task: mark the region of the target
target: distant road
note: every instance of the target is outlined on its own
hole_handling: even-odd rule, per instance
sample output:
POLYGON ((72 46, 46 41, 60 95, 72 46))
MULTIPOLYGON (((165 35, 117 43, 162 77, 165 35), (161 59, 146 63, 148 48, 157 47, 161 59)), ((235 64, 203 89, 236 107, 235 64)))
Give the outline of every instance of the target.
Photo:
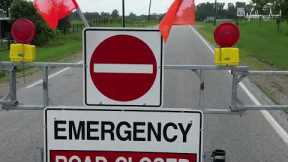
MULTIPOLYGON (((210 152, 215 149, 225 149, 227 152, 227 162, 284 162, 288 161, 288 147, 259 111, 247 112, 243 116, 235 115, 208 115, 205 117, 204 130, 204 151, 208 162, 210 152)), ((202 73, 205 79, 205 90, 200 99, 199 94, 199 80, 196 75, 191 72, 182 72, 171 70, 165 72, 164 83, 164 107, 187 108, 198 108, 201 106, 206 108, 213 107, 219 108, 228 105, 230 101, 231 91, 231 80, 230 75, 226 72, 221 72, 211 71, 202 73)), ((39 111, 1 111, 0 116, 0 161, 7 162, 39 162, 40 158, 40 153, 39 148, 43 147, 43 114, 39 111)), ((175 27, 171 34, 170 39, 166 47, 165 64, 213 64, 213 57, 210 50, 197 33, 190 27, 175 27)), ((67 68, 53 75, 49 81, 51 103, 55 105, 82 105, 82 69, 72 68, 74 69, 67 68)), ((37 104, 41 103, 41 82, 37 81, 27 86, 19 91, 19 98, 26 104, 37 104)), ((240 91, 240 101, 246 104, 256 104, 251 99, 244 91, 240 91)))

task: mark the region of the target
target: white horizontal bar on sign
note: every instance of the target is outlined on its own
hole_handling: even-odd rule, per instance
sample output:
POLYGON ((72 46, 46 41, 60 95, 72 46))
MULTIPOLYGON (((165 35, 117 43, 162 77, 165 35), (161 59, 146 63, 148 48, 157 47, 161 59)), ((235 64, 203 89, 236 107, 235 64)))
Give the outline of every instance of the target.
POLYGON ((152 74, 153 72, 153 65, 151 64, 94 64, 94 72, 97 73, 118 73, 135 74, 152 74))

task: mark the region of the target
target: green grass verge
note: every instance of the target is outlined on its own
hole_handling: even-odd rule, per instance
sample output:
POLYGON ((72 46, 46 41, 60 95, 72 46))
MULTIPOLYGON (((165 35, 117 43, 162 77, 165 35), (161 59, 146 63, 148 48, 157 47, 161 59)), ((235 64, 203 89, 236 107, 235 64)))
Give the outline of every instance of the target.
MULTIPOLYGON (((79 32, 77 33, 72 33, 65 35, 61 34, 57 35, 54 39, 49 41, 46 45, 41 47, 37 47, 37 50, 36 61, 56 61, 64 58, 79 52, 81 48, 81 33, 79 32)), ((0 52, 0 60, 3 61, 9 61, 9 51, 7 50, 3 50, 1 51, 0 52)))
MULTIPOLYGON (((66 35, 60 34, 57 35, 54 39, 49 41, 46 45, 41 47, 37 47, 36 62, 41 62, 58 61, 71 57, 76 54, 80 52, 81 48, 81 33, 79 32, 77 33, 70 33, 66 35)), ((0 61, 9 61, 9 51, 7 50, 1 50, 0 53, 0 61)), ((32 68, 27 68, 26 66, 25 70, 25 74, 31 74, 35 72, 36 72, 36 70, 32 68)), ((7 74, 8 73, 1 72, 0 73, 0 82, 7 74)), ((17 71, 21 73, 22 73, 23 69, 23 67, 19 66, 17 71)))
MULTIPOLYGON (((287 52, 288 46, 288 24, 283 22, 281 25, 280 32, 277 31, 277 27, 275 22, 240 22, 240 25, 239 25, 241 33, 241 37, 239 42, 237 46, 240 50, 241 63, 246 64, 254 68, 261 69, 271 68, 288 70, 288 56, 287 52)), ((213 37, 213 32, 215 27, 211 24, 205 23, 198 23, 197 27, 206 39, 211 42, 214 42, 213 37)))
POLYGON ((65 35, 61 35, 57 37, 58 38, 51 41, 45 46, 39 48, 38 50, 38 54, 36 60, 37 61, 55 61, 60 60, 64 58, 80 52, 82 45, 81 40, 82 42, 82 37, 81 39, 82 34, 79 32, 77 33, 73 33, 65 35))
MULTIPOLYGON (((277 31, 277 26, 275 22, 251 22, 240 22, 239 27, 240 27, 241 37, 237 47, 240 48, 240 56, 241 64, 247 65, 254 69, 265 69, 288 70, 288 52, 287 54, 288 46, 288 24, 283 22, 280 27, 280 31, 281 32, 277 31)), ((215 26, 211 24, 199 22, 197 27, 200 32, 211 44, 215 45, 213 37, 213 33, 215 26)), ((280 104, 277 100, 273 94, 271 87, 266 85, 261 85, 255 79, 254 83, 268 96, 276 103, 280 104)), ((288 108, 283 111, 288 112, 288 108)))

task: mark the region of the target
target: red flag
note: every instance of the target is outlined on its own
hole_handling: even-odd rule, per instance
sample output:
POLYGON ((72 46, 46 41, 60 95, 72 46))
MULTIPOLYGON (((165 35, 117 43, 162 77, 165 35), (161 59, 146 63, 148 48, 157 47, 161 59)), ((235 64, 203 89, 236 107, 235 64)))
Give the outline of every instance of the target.
POLYGON ((195 23, 195 5, 194 0, 175 0, 171 6, 170 7, 165 16, 161 21, 159 27, 164 40, 165 41, 167 41, 169 36, 169 35, 172 25, 194 25, 195 23))
POLYGON ((37 10, 38 12, 46 22, 50 28, 54 30, 56 29, 58 25, 58 21, 69 15, 75 9, 79 8, 78 4, 77 4, 76 0, 34 0, 34 6, 37 10))

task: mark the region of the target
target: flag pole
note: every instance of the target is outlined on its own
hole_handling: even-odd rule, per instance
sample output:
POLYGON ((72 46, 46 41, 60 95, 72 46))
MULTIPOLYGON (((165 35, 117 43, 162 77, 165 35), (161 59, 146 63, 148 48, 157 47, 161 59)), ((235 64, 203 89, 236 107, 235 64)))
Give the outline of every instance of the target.
POLYGON ((72 0, 72 1, 76 7, 76 9, 80 17, 80 18, 83 22, 85 27, 89 27, 90 26, 85 16, 81 10, 81 9, 76 0, 72 0))
POLYGON ((83 22, 85 26, 86 27, 90 27, 90 26, 85 16, 81 10, 79 6, 77 9, 78 15, 79 13, 80 18, 83 22))

